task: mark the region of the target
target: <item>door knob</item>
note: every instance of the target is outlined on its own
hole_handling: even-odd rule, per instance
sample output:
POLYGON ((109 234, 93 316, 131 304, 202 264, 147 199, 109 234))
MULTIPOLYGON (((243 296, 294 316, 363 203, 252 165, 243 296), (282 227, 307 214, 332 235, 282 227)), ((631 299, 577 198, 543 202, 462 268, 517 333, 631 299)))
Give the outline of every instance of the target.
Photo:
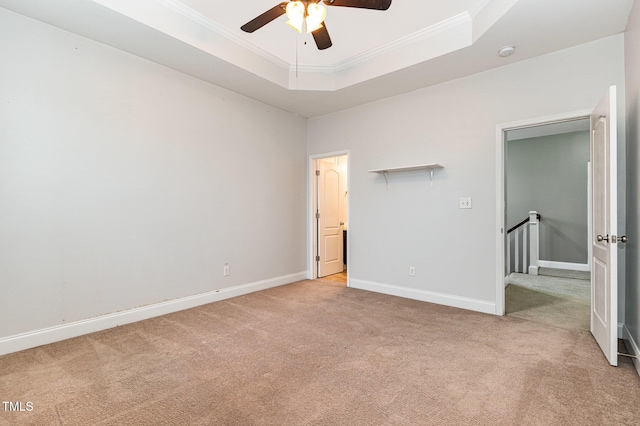
POLYGON ((619 242, 623 243, 627 243, 628 239, 627 236, 620 236, 618 239, 619 242))
POLYGON ((608 233, 607 235, 603 237, 602 235, 597 235, 596 239, 599 243, 600 242, 604 241, 609 242, 609 238, 608 233))

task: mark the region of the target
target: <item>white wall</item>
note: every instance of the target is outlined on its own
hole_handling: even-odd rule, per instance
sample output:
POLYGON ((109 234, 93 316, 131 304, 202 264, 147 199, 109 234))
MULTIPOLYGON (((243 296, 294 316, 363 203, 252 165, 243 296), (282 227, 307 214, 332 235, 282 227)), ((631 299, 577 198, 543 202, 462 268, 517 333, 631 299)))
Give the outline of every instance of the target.
POLYGON ((496 296, 495 224, 496 220, 496 124, 593 108, 611 84, 624 88, 623 35, 618 35, 580 46, 329 115, 312 119, 308 123, 308 155, 350 149, 350 275, 351 285, 494 313, 496 296), (434 186, 429 185, 426 173, 418 172, 390 175, 389 190, 385 190, 384 177, 366 172, 370 169, 439 162, 446 168, 436 172, 434 186), (458 209, 458 199, 465 196, 473 197, 472 210, 458 209), (408 266, 416 266, 416 277, 408 277, 408 266))
POLYGON ((306 150, 306 120, 115 49, 0 9, 0 283, 3 291, 0 300, 0 339, 150 304, 296 274, 305 276, 306 150), (223 263, 230 263, 231 275, 223 278, 223 263))
MULTIPOLYGON (((640 185, 639 181, 640 171, 640 133, 639 129, 640 99, 640 1, 635 1, 630 16, 625 37, 626 106, 627 124, 627 199, 627 214, 626 233, 629 239, 625 249, 627 258, 626 319, 625 320, 628 336, 632 341, 633 349, 636 354, 640 355, 638 347, 640 343, 640 241, 640 185)), ((640 363, 636 362, 636 366, 640 373, 640 363)))

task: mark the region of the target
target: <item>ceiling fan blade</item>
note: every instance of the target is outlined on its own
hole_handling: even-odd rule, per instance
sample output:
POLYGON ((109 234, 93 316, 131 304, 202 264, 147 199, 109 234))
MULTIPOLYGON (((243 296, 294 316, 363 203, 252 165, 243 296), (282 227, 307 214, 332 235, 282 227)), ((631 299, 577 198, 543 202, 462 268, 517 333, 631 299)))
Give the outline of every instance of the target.
POLYGON ((387 10, 390 6, 393 0, 324 0, 324 3, 329 6, 336 6, 349 7, 369 9, 382 10, 387 10))
POLYGON ((326 21, 322 27, 312 32, 313 37, 319 50, 323 50, 328 48, 332 46, 332 42, 326 27, 326 21))
POLYGON ((267 24, 279 17, 285 13, 286 6, 289 2, 282 2, 242 26, 241 29, 246 32, 251 33, 262 27, 267 24))

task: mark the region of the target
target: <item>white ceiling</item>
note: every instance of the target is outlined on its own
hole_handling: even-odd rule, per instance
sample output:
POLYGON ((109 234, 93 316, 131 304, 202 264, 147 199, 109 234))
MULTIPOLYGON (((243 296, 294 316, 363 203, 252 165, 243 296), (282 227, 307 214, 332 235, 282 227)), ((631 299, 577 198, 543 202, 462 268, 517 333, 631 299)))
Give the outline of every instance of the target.
POLYGON ((240 26, 283 0, 254 0, 245 3, 245 7, 230 8, 228 0, 181 0, 182 4, 228 30, 245 42, 253 45, 289 64, 295 64, 298 50, 298 63, 304 66, 331 67, 405 37, 478 7, 484 0, 417 1, 395 0, 387 11, 382 11, 328 6, 325 23, 334 43, 331 48, 323 52, 318 50, 311 36, 303 37, 285 25, 286 16, 281 17, 252 34, 246 33, 240 30, 240 26), (308 43, 305 47, 303 43, 306 38, 308 43))
POLYGON ((162 64, 250 97, 305 117, 318 116, 577 45, 622 32, 634 0, 394 0, 387 11, 370 10, 341 7, 327 7, 326 25, 334 44, 330 49, 318 51, 311 36, 301 36, 286 26, 284 15, 251 34, 240 31, 240 26, 277 4, 279 0, 134 0, 0 0, 0 6, 162 64), (508 58, 499 58, 496 51, 506 45, 516 45, 516 54, 508 58))

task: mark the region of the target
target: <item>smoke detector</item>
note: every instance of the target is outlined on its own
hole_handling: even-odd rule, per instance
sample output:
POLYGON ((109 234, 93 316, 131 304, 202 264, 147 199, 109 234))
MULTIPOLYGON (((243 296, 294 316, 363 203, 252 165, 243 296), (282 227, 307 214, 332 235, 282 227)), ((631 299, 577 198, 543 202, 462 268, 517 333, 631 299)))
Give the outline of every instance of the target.
POLYGON ((513 55, 515 52, 515 47, 513 46, 505 46, 500 49, 499 52, 498 51, 500 57, 507 57, 513 55))

